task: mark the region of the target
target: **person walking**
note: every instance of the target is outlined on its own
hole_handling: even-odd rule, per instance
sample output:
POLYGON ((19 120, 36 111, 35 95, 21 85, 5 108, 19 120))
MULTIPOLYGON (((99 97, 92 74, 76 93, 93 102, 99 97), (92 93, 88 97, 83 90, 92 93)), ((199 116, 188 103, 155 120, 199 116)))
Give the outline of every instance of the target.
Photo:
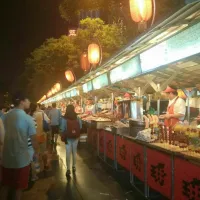
POLYGON ((47 149, 46 134, 44 130, 44 121, 46 121, 46 123, 49 123, 50 120, 49 119, 45 113, 40 108, 40 104, 34 105, 36 104, 33 104, 31 112, 33 113, 33 118, 35 118, 37 125, 36 133, 37 143, 38 141, 39 151, 40 159, 42 162, 43 167, 44 165, 44 170, 47 170, 49 168, 48 163, 48 153, 47 149))
POLYGON ((70 176, 71 172, 70 167, 71 169, 71 153, 72 155, 72 162, 73 160, 72 166, 72 170, 74 174, 76 171, 76 161, 77 147, 80 135, 80 130, 82 127, 82 123, 80 119, 78 118, 73 105, 68 105, 66 109, 66 113, 65 114, 63 118, 62 116, 61 127, 62 134, 61 137, 63 142, 65 142, 66 146, 66 157, 67 169, 66 176, 70 176))
POLYGON ((52 108, 49 113, 50 122, 52 134, 52 143, 58 144, 57 143, 57 141, 59 132, 59 128, 61 117, 61 112, 60 110, 56 108, 56 103, 53 103, 52 106, 52 108))
POLYGON ((35 153, 35 156, 37 156, 37 151, 36 132, 35 125, 32 119, 28 117, 24 110, 30 107, 30 102, 26 96, 22 93, 18 93, 13 97, 13 101, 15 108, 11 111, 5 115, 4 123, 5 133, 2 161, 2 183, 4 187, 2 196, 0 198, 2 200, 6 200, 8 196, 8 192, 10 188, 15 189, 15 199, 20 200, 22 195, 22 191, 28 187, 31 158, 28 151, 28 145, 27 141, 30 136, 35 153))

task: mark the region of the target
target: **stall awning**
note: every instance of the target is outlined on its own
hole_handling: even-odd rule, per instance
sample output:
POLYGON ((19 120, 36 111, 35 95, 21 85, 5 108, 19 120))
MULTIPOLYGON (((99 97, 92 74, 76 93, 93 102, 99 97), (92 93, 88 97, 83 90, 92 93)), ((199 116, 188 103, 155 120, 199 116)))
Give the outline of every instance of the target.
POLYGON ((200 3, 193 3, 195 4, 191 4, 187 5, 181 9, 176 13, 156 26, 151 29, 143 35, 131 42, 123 49, 116 54, 101 66, 94 71, 88 74, 76 82, 73 86, 79 86, 92 79, 122 64, 128 60, 134 57, 160 43, 161 43, 171 37, 184 30, 189 28, 191 26, 200 21, 200 3))
MULTIPOLYGON (((143 86, 145 91, 150 86, 155 90, 156 84, 160 84, 163 88, 168 82, 175 80, 177 85, 181 87, 188 87, 193 86, 198 83, 200 71, 200 61, 199 57, 200 49, 200 40, 199 36, 200 26, 200 2, 189 4, 170 17, 146 32, 146 33, 130 43, 126 47, 120 51, 94 71, 83 77, 71 86, 67 91, 75 87, 91 91, 91 89, 107 88, 109 90, 116 89, 120 86, 122 92, 123 90, 122 83, 126 86, 125 88, 131 89, 143 86), (108 81, 103 81, 101 87, 99 76, 105 76, 106 72, 109 78, 108 81), (116 72, 121 71, 122 77, 111 76, 116 72), (131 68, 130 65, 134 66, 133 72, 130 73, 131 68), (87 83, 92 83, 92 87, 86 84, 87 83), (123 80, 130 77, 130 80, 123 80), (129 72, 129 76, 124 73, 129 72)), ((54 97, 56 99, 61 93, 54 97)))

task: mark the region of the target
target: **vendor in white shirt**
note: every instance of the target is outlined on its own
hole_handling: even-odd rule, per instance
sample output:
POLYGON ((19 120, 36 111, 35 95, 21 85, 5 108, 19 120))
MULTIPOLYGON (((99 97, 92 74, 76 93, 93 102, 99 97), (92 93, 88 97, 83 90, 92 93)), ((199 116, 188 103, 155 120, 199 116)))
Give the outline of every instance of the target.
POLYGON ((95 112, 95 105, 93 104, 93 100, 90 98, 88 99, 86 104, 87 104, 85 108, 85 113, 90 114, 94 114, 95 112))
POLYGON ((172 127, 179 122, 184 120, 186 111, 186 104, 184 100, 178 96, 178 93, 176 88, 171 86, 168 86, 166 90, 164 91, 167 95, 169 99, 169 105, 168 103, 167 113, 165 115, 161 115, 160 117, 161 119, 165 119, 165 126, 172 127))
POLYGON ((78 115, 79 114, 83 113, 83 110, 79 101, 77 100, 74 105, 75 109, 75 111, 78 115))

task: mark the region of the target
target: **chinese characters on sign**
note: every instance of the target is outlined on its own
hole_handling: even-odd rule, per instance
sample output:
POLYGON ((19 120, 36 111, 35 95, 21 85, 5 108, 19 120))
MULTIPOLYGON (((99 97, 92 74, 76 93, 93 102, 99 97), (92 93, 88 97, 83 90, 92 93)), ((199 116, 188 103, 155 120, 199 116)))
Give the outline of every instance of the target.
POLYGON ((114 135, 109 133, 110 132, 105 132, 105 139, 106 143, 105 141, 106 147, 105 145, 106 149, 106 156, 111 159, 114 160, 114 146, 115 148, 114 141, 114 135))
POLYGON ((155 190, 160 192, 162 195, 168 197, 170 200, 171 198, 172 192, 171 188, 172 178, 172 163, 171 156, 168 154, 161 153, 158 151, 148 148, 147 149, 147 182, 150 187, 155 190))
POLYGON ((130 141, 126 140, 127 139, 122 138, 119 136, 117 136, 117 140, 116 151, 117 163, 122 167, 128 170, 130 170, 130 165, 131 159, 130 157, 131 145, 130 141))
POLYGON ((134 176, 135 176, 142 181, 144 181, 144 176, 145 178, 144 173, 145 166, 144 159, 145 155, 144 154, 144 147, 141 145, 134 143, 131 146, 131 170, 134 176))
POLYGON ((199 180, 195 178, 194 177, 193 181, 189 182, 183 180, 183 182, 181 183, 183 183, 182 187, 183 191, 182 190, 183 195, 187 197, 190 200, 195 200, 200 199, 200 180, 199 180))
POLYGON ((141 172, 142 166, 141 167, 142 163, 141 158, 141 154, 137 153, 134 157, 133 155, 133 165, 134 165, 136 170, 140 172, 141 172))
POLYGON ((107 143, 107 151, 110 153, 112 153, 112 147, 113 149, 112 142, 110 139, 107 143))
POLYGON ((165 165, 162 163, 160 163, 156 166, 151 165, 151 176, 154 178, 155 182, 159 183, 160 185, 161 186, 165 185, 164 184, 166 174, 165 171, 165 165))
POLYGON ((70 31, 69 29, 69 35, 67 36, 76 36, 77 34, 76 35, 76 30, 75 29, 71 29, 70 31))
POLYGON ((173 175, 175 175, 175 179, 174 180, 176 184, 174 186, 174 193, 175 198, 174 199, 193 200, 200 200, 200 166, 196 165, 185 160, 180 158, 176 158, 175 160, 174 169, 176 173, 173 175))
POLYGON ((126 160, 127 152, 125 144, 124 146, 123 144, 120 148, 120 155, 123 160, 126 160))

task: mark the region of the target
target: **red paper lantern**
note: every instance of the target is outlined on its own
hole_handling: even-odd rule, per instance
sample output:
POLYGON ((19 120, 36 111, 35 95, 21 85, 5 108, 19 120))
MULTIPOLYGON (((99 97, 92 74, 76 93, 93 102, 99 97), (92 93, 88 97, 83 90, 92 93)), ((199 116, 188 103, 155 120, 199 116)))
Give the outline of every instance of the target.
POLYGON ((101 52, 100 54, 100 49, 99 45, 98 45, 94 43, 93 43, 89 45, 88 48, 88 59, 89 63, 93 64, 94 65, 98 64, 100 60, 101 52))
POLYGON ((46 95, 45 94, 42 98, 42 102, 43 101, 46 99, 46 95))
POLYGON ((75 81, 75 77, 73 71, 71 70, 67 70, 65 73, 65 75, 66 79, 70 82, 74 82, 75 81))
POLYGON ((44 102, 42 101, 46 100, 47 96, 45 95, 36 103, 39 103, 44 102))
POLYGON ((134 21, 138 23, 141 22, 146 22, 152 17, 153 11, 153 5, 152 0, 129 0, 130 2, 130 8, 131 16, 133 20, 134 21))
POLYGON ((54 87, 54 88, 56 91, 57 92, 61 90, 61 84, 60 83, 56 83, 54 87))
POLYGON ((55 94, 56 92, 54 88, 52 88, 51 91, 52 94, 55 94))
POLYGON ((90 64, 88 60, 88 56, 87 53, 83 53, 81 56, 81 67, 85 73, 86 72, 89 71, 90 67, 90 64))
POLYGON ((47 96, 48 98, 52 96, 52 91, 50 90, 47 94, 47 96))

